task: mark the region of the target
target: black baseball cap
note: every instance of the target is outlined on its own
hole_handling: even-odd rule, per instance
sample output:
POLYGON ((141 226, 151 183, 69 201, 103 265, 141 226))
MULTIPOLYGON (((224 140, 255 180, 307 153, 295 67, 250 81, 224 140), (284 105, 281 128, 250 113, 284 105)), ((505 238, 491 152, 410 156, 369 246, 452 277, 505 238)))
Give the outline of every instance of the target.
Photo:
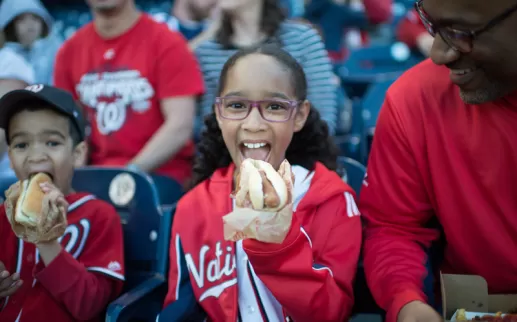
POLYGON ((29 100, 34 100, 44 102, 52 109, 70 118, 71 121, 78 131, 81 142, 85 139, 85 128, 86 124, 81 111, 78 105, 70 93, 61 89, 46 85, 38 84, 36 85, 31 85, 23 89, 16 90, 6 93, 0 100, 0 129, 4 129, 7 133, 10 118, 21 108, 20 103, 29 100))

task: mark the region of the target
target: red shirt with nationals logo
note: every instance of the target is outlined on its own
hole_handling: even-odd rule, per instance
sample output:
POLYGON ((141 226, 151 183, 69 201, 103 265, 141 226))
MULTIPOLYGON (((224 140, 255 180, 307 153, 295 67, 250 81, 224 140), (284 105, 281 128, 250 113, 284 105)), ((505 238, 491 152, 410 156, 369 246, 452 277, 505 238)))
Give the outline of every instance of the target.
MULTIPOLYGON (((204 89, 202 76, 196 60, 183 37, 178 33, 169 30, 166 25, 158 23, 146 14, 142 14, 138 21, 126 33, 111 39, 103 39, 96 31, 92 22, 82 28, 62 46, 56 59, 55 74, 55 85, 71 92, 85 106, 92 128, 90 136, 91 152, 91 163, 95 165, 108 166, 125 166, 139 153, 164 122, 164 117, 160 108, 161 100, 174 97, 201 95, 204 89)), ((194 145, 190 140, 173 158, 164 164, 155 172, 172 177, 181 182, 190 176, 194 145)))
POLYGON ((104 321, 103 313, 108 304, 118 296, 122 289, 124 278, 124 266, 122 228, 118 214, 112 206, 88 194, 76 193, 66 197, 69 204, 67 219, 68 225, 64 234, 60 239, 63 249, 59 255, 47 266, 44 265, 34 244, 25 242, 15 236, 7 219, 4 206, 0 206, 0 259, 10 274, 19 273, 24 285, 12 296, 0 299, 0 322, 46 322, 50 320, 54 322, 77 321, 104 321))

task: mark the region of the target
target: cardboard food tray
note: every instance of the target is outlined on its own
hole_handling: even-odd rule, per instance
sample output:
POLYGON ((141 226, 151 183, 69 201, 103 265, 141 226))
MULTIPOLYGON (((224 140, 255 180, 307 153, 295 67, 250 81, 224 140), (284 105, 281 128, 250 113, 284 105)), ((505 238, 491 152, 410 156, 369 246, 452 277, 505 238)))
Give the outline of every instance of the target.
MULTIPOLYGON (((488 315, 495 316, 495 313, 491 313, 475 312, 466 311, 465 314, 467 320, 471 320, 478 316, 480 317, 488 315)), ((458 312, 461 309, 457 309, 451 318, 450 320, 451 322, 455 322, 457 321, 456 316, 458 312)), ((504 317, 504 314, 503 315, 504 317)))
POLYGON ((458 309, 465 309, 467 319, 471 319, 476 316, 493 315, 497 312, 501 312, 506 313, 517 309, 517 294, 488 294, 488 286, 486 281, 483 277, 475 275, 440 274, 443 311, 443 316, 445 321, 456 321, 456 314, 458 309))

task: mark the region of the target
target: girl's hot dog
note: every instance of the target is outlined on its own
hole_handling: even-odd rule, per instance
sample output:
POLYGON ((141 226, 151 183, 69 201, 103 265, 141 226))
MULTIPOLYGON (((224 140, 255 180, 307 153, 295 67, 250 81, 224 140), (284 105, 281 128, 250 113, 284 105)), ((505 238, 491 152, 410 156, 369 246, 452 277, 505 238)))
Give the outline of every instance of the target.
POLYGON ((278 172, 268 163, 260 160, 246 159, 241 165, 239 176, 237 178, 237 190, 235 193, 236 202, 239 207, 246 206, 248 197, 253 209, 257 210, 276 211, 284 207, 288 199, 288 195, 287 186, 284 180, 278 172))

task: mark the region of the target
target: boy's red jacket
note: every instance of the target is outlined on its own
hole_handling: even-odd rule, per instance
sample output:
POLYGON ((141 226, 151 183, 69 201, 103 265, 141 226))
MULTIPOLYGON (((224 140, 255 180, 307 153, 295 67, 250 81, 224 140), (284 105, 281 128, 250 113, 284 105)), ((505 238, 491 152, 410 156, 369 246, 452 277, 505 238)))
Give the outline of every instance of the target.
POLYGON ((114 208, 105 202, 96 199, 90 194, 76 193, 65 197, 69 204, 67 219, 68 225, 64 234, 60 239, 63 250, 46 268, 34 244, 25 242, 15 236, 7 219, 4 206, 0 205, 0 260, 11 274, 18 272, 23 283, 22 287, 12 296, 0 300, 0 322, 41 322, 104 321, 103 313, 109 303, 120 293, 124 279, 124 267, 122 229, 120 219, 114 208))
POLYGON ((428 272, 425 265, 427 257, 426 251, 440 235, 439 230, 431 227, 432 219, 437 218, 443 228, 446 244, 441 270, 446 273, 480 275, 486 279, 489 293, 517 293, 517 196, 515 188, 517 180, 517 92, 492 102, 476 105, 465 104, 460 97, 459 88, 451 82, 449 69, 427 60, 403 74, 388 91, 385 103, 379 116, 366 176, 361 192, 360 209, 367 222, 365 233, 364 254, 365 273, 374 298, 387 312, 387 322, 395 322, 402 307, 413 300, 426 301, 422 283, 428 272))
MULTIPOLYGON (((295 197, 296 208, 289 233, 282 244, 270 244, 252 240, 245 240, 242 245, 254 273, 279 305, 282 321, 289 317, 296 321, 342 321, 350 315, 354 300, 352 286, 355 276, 361 243, 361 221, 353 197, 353 191, 337 174, 318 163, 315 167, 311 180, 306 179, 305 193, 295 197)), ((170 258, 169 290, 166 298, 164 311, 160 314, 160 321, 193 320, 193 314, 200 305, 210 321, 232 321, 243 320, 238 303, 238 294, 235 243, 224 240, 222 217, 233 210, 230 195, 232 190, 234 166, 217 170, 211 178, 198 185, 179 201, 173 225, 170 258)), ((264 312, 268 314, 278 314, 274 312, 264 312)), ((304 181, 303 177, 294 180, 304 181)))

